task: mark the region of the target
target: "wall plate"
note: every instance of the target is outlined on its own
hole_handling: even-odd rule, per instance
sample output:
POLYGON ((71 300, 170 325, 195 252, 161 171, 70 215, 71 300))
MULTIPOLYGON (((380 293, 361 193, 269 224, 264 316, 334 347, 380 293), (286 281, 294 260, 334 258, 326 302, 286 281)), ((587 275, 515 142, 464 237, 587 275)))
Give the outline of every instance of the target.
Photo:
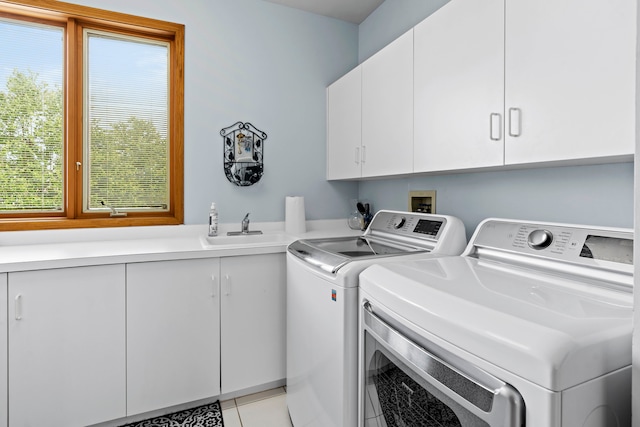
POLYGON ((436 212, 436 190, 427 190, 423 191, 409 191, 408 210, 411 212, 417 212, 435 214, 436 212))

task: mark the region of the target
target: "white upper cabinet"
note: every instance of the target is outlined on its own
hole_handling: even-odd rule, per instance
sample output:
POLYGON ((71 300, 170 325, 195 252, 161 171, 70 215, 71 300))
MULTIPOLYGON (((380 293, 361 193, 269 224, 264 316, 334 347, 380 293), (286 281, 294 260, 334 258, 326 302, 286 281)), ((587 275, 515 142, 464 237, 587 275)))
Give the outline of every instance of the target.
POLYGON ((502 117, 504 98, 504 14, 504 0, 453 0, 415 27, 415 49, 414 172, 452 170, 503 165, 502 117))
POLYGON ((328 87, 327 94, 327 180, 359 178, 361 174, 361 138, 362 98, 361 94, 362 88, 362 70, 359 66, 328 87))
POLYGON ((412 173, 413 164, 413 28, 378 52, 362 64, 362 146, 361 150, 362 176, 367 177, 412 173))
POLYGON ((506 17, 506 134, 505 164, 532 163, 629 155, 634 153, 636 2, 632 0, 535 0, 507 0, 506 17))
MULTIPOLYGON (((636 4, 634 0, 453 0, 366 61, 361 66, 361 111, 356 103, 357 83, 339 101, 329 100, 328 177, 334 179, 396 175, 410 173, 451 171, 517 165, 580 164, 632 159, 635 149, 636 4), (361 142, 341 154, 333 147, 336 135, 348 133, 332 126, 331 122, 342 119, 343 127, 357 123, 361 113, 361 142), (349 161, 353 171, 339 176, 332 168, 349 161)), ((357 68, 348 79, 354 83, 359 72, 357 68)))
POLYGON ((504 165, 589 162, 630 158, 634 151, 635 47, 635 2, 631 0, 596 1, 592 0, 535 1, 527 0, 454 0, 415 27, 415 111, 414 172, 470 169, 504 165))

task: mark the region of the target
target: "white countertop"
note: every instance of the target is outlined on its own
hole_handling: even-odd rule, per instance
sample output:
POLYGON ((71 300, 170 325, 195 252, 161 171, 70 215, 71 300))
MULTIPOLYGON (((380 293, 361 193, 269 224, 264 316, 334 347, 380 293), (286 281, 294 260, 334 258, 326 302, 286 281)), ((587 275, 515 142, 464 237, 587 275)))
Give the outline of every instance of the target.
POLYGON ((266 238, 264 242, 253 240, 249 243, 243 242, 243 236, 237 236, 237 241, 226 237, 227 231, 237 231, 239 224, 219 224, 219 235, 225 237, 224 244, 206 245, 207 225, 193 225, 91 229, 55 230, 9 232, 0 233, 0 273, 6 272, 106 264, 156 261, 180 259, 209 258, 272 253, 285 252, 288 244, 298 239, 359 235, 363 232, 349 229, 346 220, 331 220, 307 221, 307 233, 292 235, 284 233, 284 222, 264 223, 251 223, 250 230, 262 230, 266 238))

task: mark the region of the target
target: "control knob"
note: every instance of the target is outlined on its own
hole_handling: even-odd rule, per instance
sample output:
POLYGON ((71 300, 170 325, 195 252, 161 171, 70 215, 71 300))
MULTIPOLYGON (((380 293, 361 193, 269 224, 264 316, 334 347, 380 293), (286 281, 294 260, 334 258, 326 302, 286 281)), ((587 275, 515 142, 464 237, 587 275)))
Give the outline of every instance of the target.
POLYGON ((406 218, 401 216, 402 217, 395 217, 393 220, 393 224, 392 224, 395 229, 400 229, 406 222, 406 218))
POLYGON ((537 229, 530 233, 528 237, 528 243, 530 247, 534 249, 539 250, 546 248, 551 245, 553 239, 553 235, 550 231, 542 229, 537 229))

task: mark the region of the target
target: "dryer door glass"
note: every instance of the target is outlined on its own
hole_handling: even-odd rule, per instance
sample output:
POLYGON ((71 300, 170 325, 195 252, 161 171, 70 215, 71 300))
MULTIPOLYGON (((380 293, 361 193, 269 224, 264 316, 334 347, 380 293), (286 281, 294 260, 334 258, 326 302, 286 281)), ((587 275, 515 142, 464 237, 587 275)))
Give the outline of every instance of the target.
POLYGON ((366 375, 365 404, 365 425, 377 425, 384 427, 404 427, 415 426, 438 427, 460 427, 475 426, 490 427, 487 423, 475 417, 427 383, 404 364, 383 347, 377 347, 371 335, 366 334, 365 343, 366 351, 369 356, 366 375), (377 424, 373 420, 377 420, 377 424))
POLYGON ((439 427, 521 427, 524 423, 524 403, 519 393, 507 384, 430 342, 424 340, 408 329, 365 303, 362 314, 364 352, 361 366, 363 378, 361 397, 365 425, 378 425, 382 427, 401 427, 416 426, 439 427))

